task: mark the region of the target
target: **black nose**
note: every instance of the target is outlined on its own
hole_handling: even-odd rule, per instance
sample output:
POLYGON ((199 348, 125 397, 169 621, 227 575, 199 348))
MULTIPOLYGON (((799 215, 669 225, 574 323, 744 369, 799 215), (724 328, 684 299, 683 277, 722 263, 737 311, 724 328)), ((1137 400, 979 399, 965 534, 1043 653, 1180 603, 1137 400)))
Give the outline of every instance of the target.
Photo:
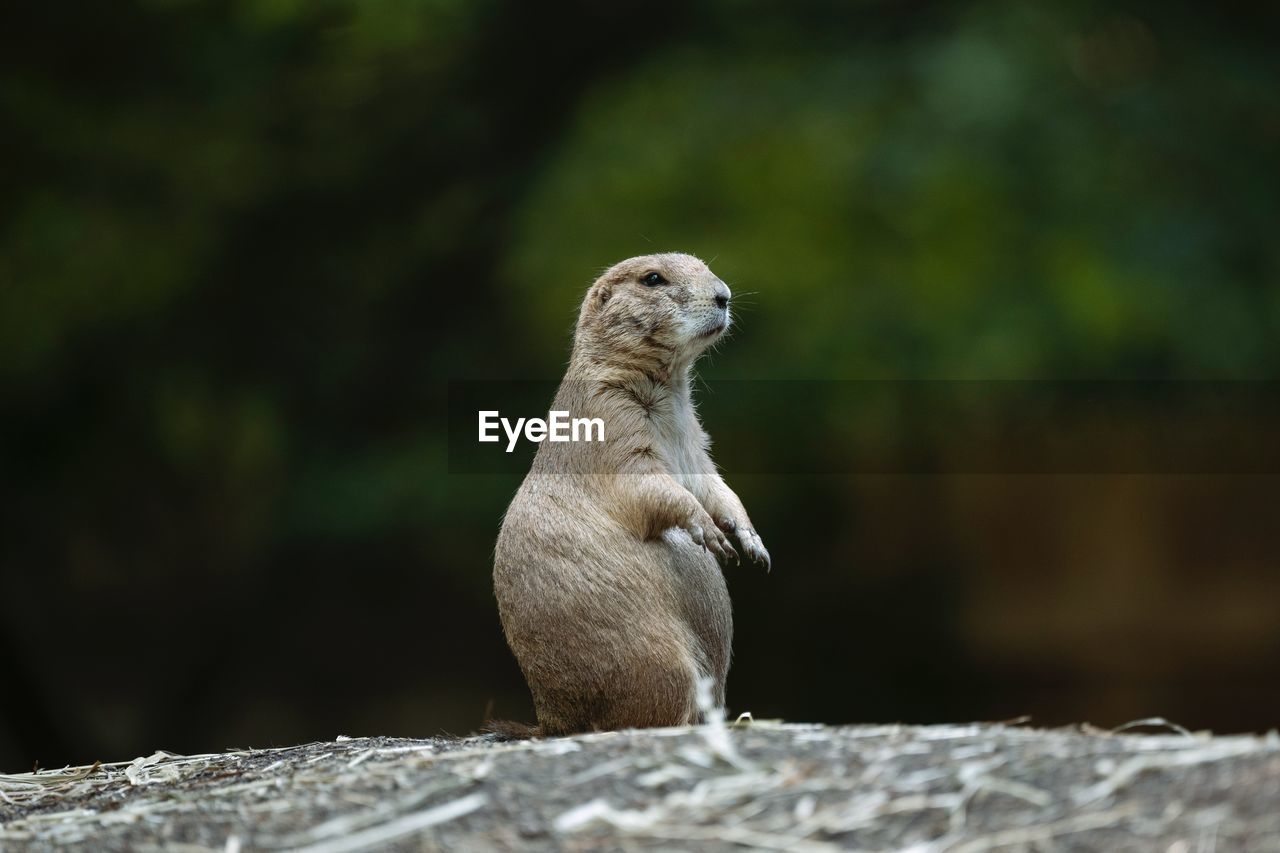
POLYGON ((724 295, 717 294, 714 298, 716 305, 721 309, 725 309, 728 304, 728 297, 724 295))

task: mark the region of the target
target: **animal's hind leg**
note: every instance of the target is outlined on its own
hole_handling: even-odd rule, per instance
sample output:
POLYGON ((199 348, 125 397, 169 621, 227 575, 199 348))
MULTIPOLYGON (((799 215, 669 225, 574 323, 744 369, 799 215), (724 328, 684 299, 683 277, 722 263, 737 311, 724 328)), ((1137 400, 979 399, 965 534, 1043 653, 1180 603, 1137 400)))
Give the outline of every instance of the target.
POLYGON ((658 727, 687 725, 697 722, 699 715, 696 697, 696 670, 687 654, 677 657, 651 658, 624 675, 625 684, 617 684, 603 715, 596 725, 603 729, 658 727))

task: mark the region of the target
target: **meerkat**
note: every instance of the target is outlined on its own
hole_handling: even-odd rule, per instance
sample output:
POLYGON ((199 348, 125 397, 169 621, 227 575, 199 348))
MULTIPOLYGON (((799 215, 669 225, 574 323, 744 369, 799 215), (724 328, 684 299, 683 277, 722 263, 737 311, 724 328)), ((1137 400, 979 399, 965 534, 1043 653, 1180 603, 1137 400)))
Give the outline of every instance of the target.
POLYGON ((691 397, 690 372, 696 359, 726 332, 731 322, 731 290, 700 259, 684 254, 659 254, 628 259, 610 268, 590 286, 581 306, 570 361, 552 409, 604 421, 604 442, 541 442, 530 470, 504 516, 495 551, 494 586, 505 636, 530 687, 538 721, 531 734, 548 736, 595 730, 692 724, 700 720, 697 685, 707 678, 715 705, 723 708, 732 637, 731 603, 720 564, 739 560, 731 535, 747 558, 769 569, 770 556, 743 505, 717 471, 691 397))

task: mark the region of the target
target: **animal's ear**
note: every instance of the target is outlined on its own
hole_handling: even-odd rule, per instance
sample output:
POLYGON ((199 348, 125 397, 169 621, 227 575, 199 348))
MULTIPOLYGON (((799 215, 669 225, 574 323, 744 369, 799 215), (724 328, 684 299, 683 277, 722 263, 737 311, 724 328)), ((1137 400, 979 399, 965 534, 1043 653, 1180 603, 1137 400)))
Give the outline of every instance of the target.
POLYGON ((595 317, 603 311, 612 295, 612 284, 597 280, 588 291, 581 308, 580 318, 595 317))

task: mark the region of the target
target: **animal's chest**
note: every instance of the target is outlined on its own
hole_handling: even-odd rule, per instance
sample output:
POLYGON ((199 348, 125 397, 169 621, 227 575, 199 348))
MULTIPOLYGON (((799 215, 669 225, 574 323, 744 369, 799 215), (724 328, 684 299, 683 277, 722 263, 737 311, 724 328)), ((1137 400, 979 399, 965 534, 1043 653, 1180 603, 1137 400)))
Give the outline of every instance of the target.
POLYGON ((670 407, 664 411, 655 414, 653 420, 656 443, 674 478, 687 488, 691 488, 693 475, 701 472, 701 455, 700 430, 691 404, 687 401, 673 400, 670 407))

